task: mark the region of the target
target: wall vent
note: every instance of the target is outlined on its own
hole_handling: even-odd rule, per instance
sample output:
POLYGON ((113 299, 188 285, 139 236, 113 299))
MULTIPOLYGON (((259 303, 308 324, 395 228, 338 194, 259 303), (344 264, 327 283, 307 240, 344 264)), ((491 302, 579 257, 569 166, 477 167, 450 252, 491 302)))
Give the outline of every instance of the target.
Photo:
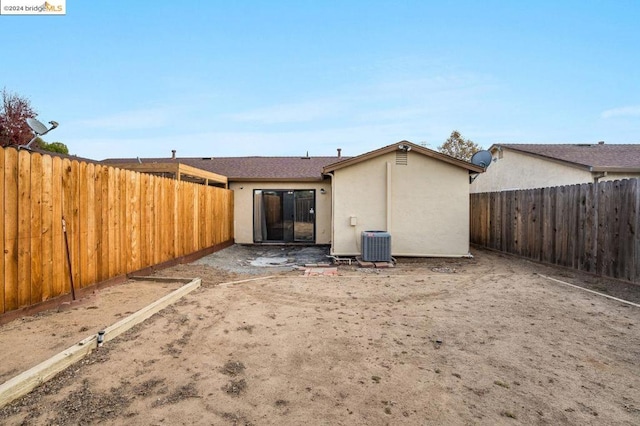
POLYGON ((392 261, 391 254, 391 237, 388 232, 380 231, 363 231, 361 236, 362 260, 368 262, 388 262, 392 261))
POLYGON ((396 151, 396 165, 407 165, 408 163, 408 152, 403 150, 398 150, 400 151, 396 151))

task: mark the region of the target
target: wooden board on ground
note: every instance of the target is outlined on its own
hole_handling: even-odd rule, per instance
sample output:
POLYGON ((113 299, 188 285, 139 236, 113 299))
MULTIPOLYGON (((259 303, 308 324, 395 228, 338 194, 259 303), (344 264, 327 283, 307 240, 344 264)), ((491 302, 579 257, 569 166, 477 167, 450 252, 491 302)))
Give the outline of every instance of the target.
POLYGON ((32 317, 21 318, 0 327, 0 337, 10 350, 12 340, 19 339, 24 347, 24 339, 33 339, 33 344, 28 346, 34 349, 28 353, 13 354, 5 352, 8 361, 0 364, 0 380, 10 379, 0 385, 0 407, 27 393, 42 383, 82 358, 97 347, 97 332, 104 331, 104 342, 111 340, 168 306, 200 286, 201 281, 198 277, 184 284, 185 279, 163 280, 148 279, 106 289, 94 294, 90 300, 64 312, 45 312, 32 317), (97 323, 91 319, 114 317, 114 323, 106 328, 106 324, 97 323), (33 324, 29 329, 33 333, 25 333, 23 325, 25 321, 33 324), (107 315, 95 315, 101 309, 110 311, 107 315), (117 318, 130 314, 118 321, 117 318), (70 342, 78 342, 69 346, 70 342))

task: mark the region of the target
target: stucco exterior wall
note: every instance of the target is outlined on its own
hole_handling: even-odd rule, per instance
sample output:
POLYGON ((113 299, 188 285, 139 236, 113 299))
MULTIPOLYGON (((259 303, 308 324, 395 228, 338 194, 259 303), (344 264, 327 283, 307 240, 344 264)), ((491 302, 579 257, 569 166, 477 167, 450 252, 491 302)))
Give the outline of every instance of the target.
MULTIPOLYGON (((471 193, 489 192, 550 187, 587 183, 593 183, 596 175, 600 176, 602 173, 593 173, 586 169, 571 166, 549 160, 546 160, 507 149, 502 150, 502 159, 497 151, 492 153, 494 160, 484 173, 480 174, 471 185, 471 193)), ((599 181, 609 181, 636 178, 640 178, 640 173, 617 173, 609 172, 604 176, 599 177, 599 181)))
POLYGON ((468 170, 409 151, 407 165, 397 165, 395 152, 383 155, 335 171, 333 183, 334 211, 334 223, 332 253, 341 256, 352 256, 361 254, 360 240, 362 230, 380 230, 390 232, 392 240, 392 255, 397 256, 463 256, 469 254, 469 191, 468 170), (356 225, 351 225, 351 217, 355 217, 356 225))
POLYGON ((497 151, 492 154, 494 160, 484 173, 480 174, 471 185, 471 192, 489 192, 522 189, 527 189, 567 185, 593 182, 592 173, 588 170, 574 167, 516 152, 504 148, 500 159, 497 151))
POLYGON ((268 190, 266 189, 274 190, 278 189, 282 190, 315 189, 316 193, 316 244, 330 244, 331 232, 331 184, 329 180, 319 182, 298 183, 284 182, 231 182, 228 188, 234 191, 234 222, 235 242, 241 244, 253 244, 253 191, 257 189, 268 190), (325 195, 320 192, 323 187, 325 191, 325 195))

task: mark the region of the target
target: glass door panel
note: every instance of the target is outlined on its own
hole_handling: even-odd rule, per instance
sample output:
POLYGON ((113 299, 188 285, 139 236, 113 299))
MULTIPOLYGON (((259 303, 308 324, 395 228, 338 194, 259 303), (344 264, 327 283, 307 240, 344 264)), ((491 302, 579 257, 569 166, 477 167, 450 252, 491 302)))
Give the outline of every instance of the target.
POLYGON ((314 237, 315 231, 315 190, 299 190, 294 192, 295 204, 294 240, 298 242, 312 242, 316 239, 314 237))

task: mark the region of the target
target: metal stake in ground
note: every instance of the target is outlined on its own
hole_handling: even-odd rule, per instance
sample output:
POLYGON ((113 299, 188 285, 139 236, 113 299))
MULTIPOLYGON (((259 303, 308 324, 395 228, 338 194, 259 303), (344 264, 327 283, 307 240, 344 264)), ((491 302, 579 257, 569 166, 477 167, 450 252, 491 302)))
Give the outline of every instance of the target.
POLYGON ((66 226, 66 222, 63 216, 62 221, 62 225, 65 243, 66 248, 67 260, 70 275, 70 279, 72 299, 74 302, 76 299, 74 285, 71 260, 69 247, 66 226))

